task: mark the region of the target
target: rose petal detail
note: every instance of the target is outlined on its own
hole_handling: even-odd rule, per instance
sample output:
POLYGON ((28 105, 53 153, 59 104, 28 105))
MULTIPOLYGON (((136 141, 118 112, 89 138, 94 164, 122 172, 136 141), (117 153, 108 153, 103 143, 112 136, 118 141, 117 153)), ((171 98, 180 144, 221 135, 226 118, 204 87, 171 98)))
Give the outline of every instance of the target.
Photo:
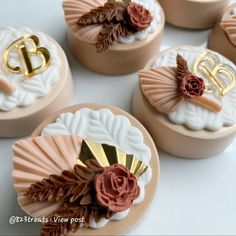
POLYGON ((130 173, 129 169, 122 165, 118 164, 111 165, 112 166, 105 168, 102 174, 98 175, 95 181, 95 185, 97 201, 100 205, 113 212, 119 212, 124 211, 131 207, 134 200, 138 197, 140 192, 136 177, 131 173, 130 173))
POLYGON ((202 96, 205 89, 205 86, 204 81, 202 78, 195 76, 191 74, 189 74, 185 76, 180 82, 179 91, 180 89, 181 95, 182 93, 184 97, 189 98, 194 98, 202 96))
POLYGON ((135 30, 140 31, 145 29, 149 27, 153 19, 153 18, 148 10, 143 7, 142 5, 135 3, 130 3, 127 7, 126 16, 127 20, 131 27, 133 27, 135 30))

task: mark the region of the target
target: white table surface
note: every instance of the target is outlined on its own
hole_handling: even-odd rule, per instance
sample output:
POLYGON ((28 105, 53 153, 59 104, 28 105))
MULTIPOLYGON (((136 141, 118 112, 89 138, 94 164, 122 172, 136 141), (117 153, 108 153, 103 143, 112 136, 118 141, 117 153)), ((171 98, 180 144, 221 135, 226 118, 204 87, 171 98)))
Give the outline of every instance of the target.
MULTIPOLYGON (((187 160, 175 158, 163 152, 159 152, 161 165, 161 179, 156 196, 147 214, 134 229, 130 231, 129 235, 236 235, 236 140, 229 148, 219 155, 212 158, 200 160, 187 160)), ((66 38, 66 26, 64 22, 61 0, 0 0, 0 27, 11 26, 17 27, 26 26, 38 29, 52 36, 60 43, 67 53, 72 70, 75 82, 76 96, 72 103, 95 102, 114 105, 130 112, 130 105, 132 93, 137 83, 137 75, 133 75, 118 77, 109 77, 95 74, 78 65, 68 53, 66 38)), ((25 214, 18 206, 16 200, 16 194, 13 188, 11 175, 12 167, 12 155, 11 146, 15 139, 0 139, 0 235, 39 235, 40 224, 25 223, 10 225, 8 221, 10 216, 24 216, 25 214)), ((206 41, 209 31, 191 31, 179 29, 166 25, 163 46, 168 46, 185 44, 200 45, 206 41)))

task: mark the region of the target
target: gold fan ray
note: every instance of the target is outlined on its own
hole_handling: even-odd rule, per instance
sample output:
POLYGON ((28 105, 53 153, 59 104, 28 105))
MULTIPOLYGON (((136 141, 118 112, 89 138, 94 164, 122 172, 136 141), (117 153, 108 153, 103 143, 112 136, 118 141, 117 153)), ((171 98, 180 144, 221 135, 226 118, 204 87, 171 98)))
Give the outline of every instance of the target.
POLYGON ((141 161, 137 159, 134 155, 128 154, 120 150, 114 146, 113 146, 106 144, 99 144, 94 142, 87 139, 84 139, 82 143, 81 150, 76 163, 85 166, 85 162, 90 159, 94 159, 97 160, 100 165, 104 167, 110 166, 114 164, 120 164, 126 166, 130 171, 132 173, 137 177, 140 177, 147 170, 148 166, 146 165, 141 161))

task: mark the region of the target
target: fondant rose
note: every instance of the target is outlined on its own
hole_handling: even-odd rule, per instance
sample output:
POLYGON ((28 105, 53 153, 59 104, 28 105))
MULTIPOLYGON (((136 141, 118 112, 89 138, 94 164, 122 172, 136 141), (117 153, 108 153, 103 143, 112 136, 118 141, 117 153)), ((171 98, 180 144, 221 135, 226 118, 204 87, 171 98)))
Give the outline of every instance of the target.
POLYGON ((180 91, 183 95, 184 96, 188 98, 193 98, 197 97, 202 96, 205 88, 204 80, 202 78, 195 76, 191 74, 188 74, 181 80, 180 85, 180 91))
POLYGON ((130 25, 135 29, 138 31, 140 31, 148 27, 150 27, 149 26, 153 19, 149 11, 142 6, 142 5, 135 3, 130 3, 127 7, 127 20, 130 25))
POLYGON ((137 181, 136 177, 131 173, 130 173, 129 169, 119 164, 115 164, 105 168, 102 174, 98 175, 95 181, 95 185, 97 201, 100 205, 104 207, 113 212, 120 212, 126 210, 131 207, 134 200, 139 196, 140 190, 137 181))

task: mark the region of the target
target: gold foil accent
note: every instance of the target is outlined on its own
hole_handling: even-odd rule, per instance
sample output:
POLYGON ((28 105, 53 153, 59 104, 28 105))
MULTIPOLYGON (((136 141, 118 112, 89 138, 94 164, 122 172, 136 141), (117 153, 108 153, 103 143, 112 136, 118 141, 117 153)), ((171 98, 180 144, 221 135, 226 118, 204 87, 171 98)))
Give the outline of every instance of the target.
POLYGON ((23 73, 26 80, 27 79, 33 77, 33 76, 42 72, 49 66, 51 55, 50 57, 50 53, 47 48, 41 47, 40 46, 39 39, 37 36, 33 35, 29 35, 20 38, 11 43, 5 50, 3 56, 3 61, 6 67, 10 72, 18 74, 23 73), (19 56, 21 64, 21 67, 11 65, 9 61, 9 57, 10 53, 17 53, 19 56), (36 56, 41 58, 42 62, 38 67, 34 68, 33 67, 31 60, 31 56, 36 56))
MULTIPOLYGON (((231 66, 225 64, 221 64, 218 59, 216 55, 213 54, 208 52, 206 54, 205 52, 199 56, 196 61, 193 68, 193 73, 198 76, 201 76, 201 74, 218 89, 220 93, 220 97, 224 96, 228 93, 234 88, 236 84, 235 71, 231 66), (224 79, 221 78, 220 75, 224 75, 224 79)), ((209 92, 213 92, 216 94, 217 91, 209 84, 208 83, 207 90, 209 92)))
POLYGON ((102 167, 105 167, 110 166, 114 164, 120 164, 126 166, 130 171, 132 173, 137 177, 139 177, 143 174, 144 174, 148 167, 148 166, 141 161, 137 159, 134 155, 127 154, 114 146, 113 146, 106 144, 99 144, 91 141, 85 138, 82 142, 81 151, 79 155, 76 163, 85 166, 85 165, 86 160, 95 159, 96 159, 102 167))

